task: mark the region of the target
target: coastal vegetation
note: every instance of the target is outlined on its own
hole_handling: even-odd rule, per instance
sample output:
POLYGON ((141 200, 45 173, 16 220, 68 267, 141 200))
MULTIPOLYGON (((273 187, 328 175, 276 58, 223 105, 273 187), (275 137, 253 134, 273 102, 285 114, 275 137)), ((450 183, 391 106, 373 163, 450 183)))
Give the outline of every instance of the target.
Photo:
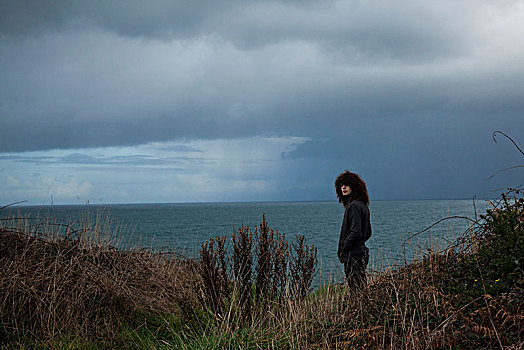
POLYGON ((509 189, 449 247, 425 253, 421 259, 399 267, 371 273, 369 285, 361 291, 349 290, 346 286, 327 284, 312 292, 311 281, 316 268, 316 249, 307 245, 304 236, 289 244, 284 234, 269 228, 264 215, 258 228, 241 227, 230 237, 217 237, 204 242, 198 259, 189 259, 176 253, 128 246, 106 232, 100 221, 93 225, 83 222, 65 224, 31 218, 10 218, 1 220, 0 237, 0 345, 2 349, 35 348, 145 348, 149 349, 280 348, 472 349, 493 348, 515 349, 524 347, 524 199, 520 189, 509 189))

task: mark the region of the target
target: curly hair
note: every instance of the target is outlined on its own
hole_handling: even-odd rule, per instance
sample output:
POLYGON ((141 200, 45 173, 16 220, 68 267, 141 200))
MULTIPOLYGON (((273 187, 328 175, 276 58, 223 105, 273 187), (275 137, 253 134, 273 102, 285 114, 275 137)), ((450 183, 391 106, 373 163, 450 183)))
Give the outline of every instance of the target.
POLYGON ((335 188, 338 200, 345 208, 351 201, 360 200, 369 206, 369 197, 366 185, 365 183, 359 175, 346 170, 337 177, 335 181, 335 188), (351 193, 347 196, 342 195, 341 187, 342 185, 348 185, 351 189, 351 193))

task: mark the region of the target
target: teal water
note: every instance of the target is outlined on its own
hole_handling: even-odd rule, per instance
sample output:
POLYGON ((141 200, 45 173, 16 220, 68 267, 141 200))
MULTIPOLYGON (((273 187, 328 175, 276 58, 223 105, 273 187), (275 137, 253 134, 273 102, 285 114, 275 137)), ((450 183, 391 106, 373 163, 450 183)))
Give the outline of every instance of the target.
MULTIPOLYGON (((344 207, 335 202, 250 202, 244 203, 141 204, 71 206, 11 207, 0 211, 0 217, 6 218, 20 216, 35 218, 35 222, 47 217, 57 222, 66 223, 99 217, 106 228, 121 237, 122 241, 135 242, 139 239, 140 245, 161 249, 177 250, 190 257, 196 257, 201 243, 215 236, 230 236, 241 224, 254 229, 260 222, 264 212, 270 227, 285 234, 291 242, 297 234, 304 234, 308 244, 314 244, 318 249, 319 271, 316 284, 330 280, 341 281, 342 269, 336 258, 336 253, 344 207)), ((419 201, 375 201, 370 204, 373 235, 367 243, 370 251, 370 262, 369 269, 378 270, 409 260, 431 247, 444 246, 466 230, 469 224, 468 220, 458 219, 446 220, 405 243, 407 238, 446 217, 457 216, 475 217, 475 205, 478 215, 484 211, 486 203, 469 200, 423 200, 419 201)))

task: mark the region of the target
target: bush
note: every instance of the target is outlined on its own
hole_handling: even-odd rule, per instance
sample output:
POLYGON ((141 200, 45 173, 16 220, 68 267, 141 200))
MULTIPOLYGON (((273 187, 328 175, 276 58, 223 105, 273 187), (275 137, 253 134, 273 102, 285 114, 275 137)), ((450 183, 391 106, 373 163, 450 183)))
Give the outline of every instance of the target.
POLYGON ((485 221, 479 231, 480 241, 477 255, 478 257, 478 263, 482 268, 483 278, 496 283, 501 289, 506 290, 518 283, 522 285, 524 282, 523 278, 524 274, 524 199, 520 190, 511 190, 502 194, 500 200, 494 204, 494 208, 486 210, 486 214, 480 217, 485 221))
POLYGON ((241 312, 237 317, 243 322, 251 320, 253 316, 270 302, 281 301, 286 298, 297 299, 303 299, 310 290, 317 264, 317 247, 307 245, 304 235, 298 235, 295 243, 289 245, 284 234, 269 228, 264 213, 262 220, 258 228, 252 233, 249 228, 242 226, 232 237, 233 246, 231 258, 224 244, 228 237, 218 237, 202 243, 200 253, 200 272, 203 282, 203 288, 201 300, 202 304, 210 309, 219 319, 223 319, 227 311, 241 312))

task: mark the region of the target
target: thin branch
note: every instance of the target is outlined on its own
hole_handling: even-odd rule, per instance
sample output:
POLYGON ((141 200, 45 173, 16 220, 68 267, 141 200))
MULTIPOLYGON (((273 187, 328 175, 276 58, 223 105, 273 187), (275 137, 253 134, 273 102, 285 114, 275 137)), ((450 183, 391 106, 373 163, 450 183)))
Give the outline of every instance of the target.
POLYGON ((27 218, 21 217, 11 217, 7 218, 0 218, 0 221, 13 221, 20 220, 24 220, 27 218))
POLYGON ((0 207, 0 210, 2 210, 8 207, 23 203, 28 202, 26 200, 22 201, 16 202, 0 207))
POLYGON ((480 198, 486 199, 487 197, 493 193, 495 193, 499 191, 509 192, 522 191, 524 184, 524 183, 522 184, 521 184, 516 187, 512 187, 498 188, 487 192, 483 194, 480 198))
POLYGON ((435 328, 433 329, 431 333, 433 333, 437 331, 440 327, 444 325, 463 310, 475 302, 481 299, 484 296, 480 296, 475 299, 471 301, 465 305, 461 307, 461 308, 454 312, 449 316, 435 328))
POLYGON ((487 178, 483 179, 483 181, 485 181, 489 180, 499 174, 508 170, 514 169, 515 168, 524 167, 524 165, 518 165, 514 166, 508 167, 507 168, 500 170, 495 173, 487 178))
POLYGON ((477 214, 476 199, 476 194, 473 198, 474 213, 475 215, 475 221, 478 221, 477 214))
POLYGON ((460 216, 456 215, 454 216, 450 216, 439 220, 428 227, 416 233, 415 233, 406 239, 404 242, 405 243, 409 240, 418 235, 426 231, 427 231, 441 222, 447 220, 456 218, 459 219, 464 219, 469 221, 475 224, 479 224, 478 223, 477 221, 465 216, 460 216))
POLYGON ((501 131, 494 131, 492 135, 494 142, 497 143, 496 136, 497 133, 501 134, 510 140, 522 155, 524 155, 524 153, 522 150, 512 138, 503 132, 501 131))

